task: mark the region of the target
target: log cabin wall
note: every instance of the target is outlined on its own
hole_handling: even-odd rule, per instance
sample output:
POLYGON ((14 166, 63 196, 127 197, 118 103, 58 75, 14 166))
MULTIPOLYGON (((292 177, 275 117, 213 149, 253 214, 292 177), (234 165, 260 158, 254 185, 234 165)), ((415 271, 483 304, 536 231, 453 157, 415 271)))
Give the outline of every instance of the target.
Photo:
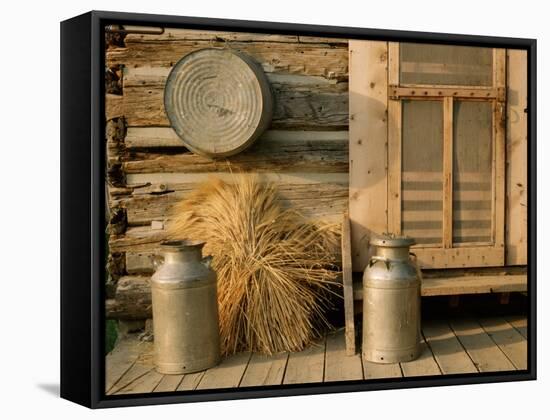
POLYGON ((232 170, 256 174, 279 185, 283 202, 300 210, 310 219, 339 222, 347 206, 348 190, 348 40, 296 36, 211 32, 176 29, 166 29, 162 35, 131 34, 106 40, 106 110, 107 168, 109 215, 109 248, 107 300, 107 317, 125 320, 150 318, 150 276, 153 270, 151 256, 158 252, 158 245, 164 238, 168 215, 172 206, 212 174, 230 180, 232 170), (263 67, 271 86, 275 104, 271 127, 251 148, 230 158, 214 160, 199 156, 187 150, 170 126, 164 111, 163 98, 165 81, 172 67, 185 55, 195 50, 210 47, 235 49, 248 55, 263 67))

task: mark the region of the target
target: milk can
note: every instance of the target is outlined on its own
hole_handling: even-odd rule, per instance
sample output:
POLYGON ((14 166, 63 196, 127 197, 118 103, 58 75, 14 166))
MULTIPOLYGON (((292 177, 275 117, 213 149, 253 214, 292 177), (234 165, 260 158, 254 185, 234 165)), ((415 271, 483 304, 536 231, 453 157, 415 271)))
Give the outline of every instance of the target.
POLYGON ((181 374, 205 370, 217 364, 220 359, 220 347, 217 297, 216 274, 210 267, 211 257, 202 258, 202 249, 204 242, 183 240, 179 241, 166 241, 161 244, 165 261, 156 271, 151 281, 152 295, 154 339, 154 360, 157 371, 164 374, 181 374))
POLYGON ((366 360, 378 363, 391 363, 411 361, 417 358, 420 352, 420 297, 421 293, 419 277, 415 265, 411 262, 409 254, 409 247, 414 244, 414 240, 407 237, 394 237, 384 236, 379 238, 372 239, 370 244, 377 247, 377 252, 371 259, 364 272, 363 279, 363 325, 362 354, 366 360))

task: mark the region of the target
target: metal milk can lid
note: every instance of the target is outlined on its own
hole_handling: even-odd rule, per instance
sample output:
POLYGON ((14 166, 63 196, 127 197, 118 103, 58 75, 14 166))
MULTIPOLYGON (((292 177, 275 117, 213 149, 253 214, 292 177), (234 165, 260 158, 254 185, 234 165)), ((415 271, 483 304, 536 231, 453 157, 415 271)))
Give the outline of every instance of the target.
POLYGON ((414 239, 410 237, 405 236, 389 235, 384 235, 370 239, 370 244, 378 247, 389 247, 393 248, 410 247, 416 243, 414 239))
POLYGON ((202 248, 206 242, 204 241, 185 239, 179 240, 166 240, 161 242, 160 245, 163 252, 177 252, 183 249, 187 249, 193 247, 198 248, 202 248))

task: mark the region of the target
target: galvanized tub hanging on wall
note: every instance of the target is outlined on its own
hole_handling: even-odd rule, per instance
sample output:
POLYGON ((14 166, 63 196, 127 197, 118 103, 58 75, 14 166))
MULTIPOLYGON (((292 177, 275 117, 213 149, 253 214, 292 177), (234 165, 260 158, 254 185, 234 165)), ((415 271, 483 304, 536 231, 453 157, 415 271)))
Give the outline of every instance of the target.
POLYGON ((157 270, 151 280, 155 356, 154 359, 157 371, 164 374, 182 374, 205 370, 217 364, 220 360, 220 348, 216 274, 210 267, 210 258, 202 258, 202 249, 204 242, 182 240, 162 242, 164 262, 157 270))
POLYGON ((269 83, 261 67, 245 54, 227 49, 207 48, 195 51, 185 56, 174 66, 169 75, 165 86, 164 97, 165 110, 172 127, 188 148, 195 153, 210 157, 227 157, 242 151, 251 145, 270 125, 272 117, 273 101, 269 83))
POLYGON ((371 259, 364 272, 363 279, 363 329, 362 350, 363 356, 366 360, 378 363, 393 363, 410 361, 416 359, 420 354, 421 316, 420 306, 421 292, 421 286, 416 267, 410 260, 409 249, 414 243, 413 239, 406 237, 390 237, 386 236, 371 240, 370 244, 377 247, 377 253, 371 259))

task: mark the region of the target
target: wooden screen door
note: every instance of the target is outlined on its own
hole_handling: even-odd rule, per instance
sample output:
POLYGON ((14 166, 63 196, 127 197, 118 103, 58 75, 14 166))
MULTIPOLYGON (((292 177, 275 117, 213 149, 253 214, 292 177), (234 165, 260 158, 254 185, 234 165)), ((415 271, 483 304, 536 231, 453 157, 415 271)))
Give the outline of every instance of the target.
MULTIPOLYGON (((505 243, 505 103, 506 89, 505 50, 473 47, 372 42, 350 45, 350 128, 350 214, 352 218, 352 244, 360 253, 364 246, 361 242, 365 235, 387 232, 412 236, 417 242, 414 250, 423 268, 504 266, 505 243), (360 208, 379 214, 377 225, 372 223, 373 213, 366 215, 374 229, 369 233, 353 227, 361 225, 360 208), (361 56, 369 57, 371 66, 358 76, 361 56), (362 167, 354 164, 354 157, 361 156, 362 167), (358 109, 354 104, 363 104, 364 109, 358 109), (381 201, 385 207, 382 214, 381 201)), ((361 269, 368 255, 354 255, 354 269, 361 269)))

